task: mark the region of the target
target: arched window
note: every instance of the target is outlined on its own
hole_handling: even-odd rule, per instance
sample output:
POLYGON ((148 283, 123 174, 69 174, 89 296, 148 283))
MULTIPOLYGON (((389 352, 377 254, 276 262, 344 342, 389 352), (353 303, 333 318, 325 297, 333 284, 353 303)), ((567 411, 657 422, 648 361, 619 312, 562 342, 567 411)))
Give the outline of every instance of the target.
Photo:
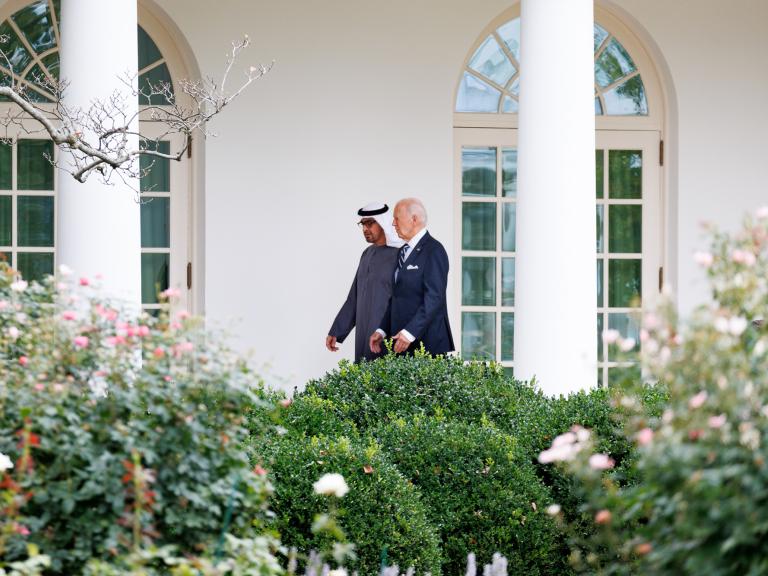
MULTIPOLYGON (((455 278, 455 289, 460 298, 458 323, 461 327, 460 351, 464 358, 494 359, 513 371, 515 259, 517 248, 515 240, 517 176, 517 118, 520 82, 520 18, 507 12, 481 36, 465 62, 456 93, 454 123, 455 161, 456 235, 461 239, 456 256, 462 270, 455 278)), ((596 232, 598 335, 610 327, 639 342, 638 316, 643 303, 657 288, 661 272, 660 145, 662 97, 650 61, 639 42, 615 17, 597 8, 594 28, 596 143, 596 232)), ((598 382, 607 384, 616 371, 625 369, 598 337, 598 382)), ((553 326, 553 357, 558 345, 567 345, 568 326, 553 326)))
MULTIPOLYGON (((56 153, 50 140, 41 139, 40 133, 28 134, 21 130, 10 139, 0 142, 0 256, 18 270, 26 279, 38 279, 55 270, 56 183, 58 175, 49 161, 56 153)), ((185 283, 188 241, 186 219, 188 199, 188 176, 178 163, 163 159, 148 160, 141 158, 143 174, 140 184, 141 198, 142 305, 145 310, 154 311, 160 309, 157 294, 168 287, 185 283)), ((12 78, 23 85, 29 98, 41 104, 53 102, 54 97, 46 80, 59 80, 59 30, 60 0, 39 0, 14 11, 0 22, 0 36, 7 40, 0 46, 8 59, 0 62, 0 83, 8 85, 12 78)), ((140 24, 138 31, 139 88, 162 83, 173 86, 169 67, 157 44, 140 24)), ((141 133, 150 138, 161 138, 162 130, 148 122, 141 122, 141 133)), ((140 94, 139 105, 164 105, 164 97, 156 95, 149 98, 140 94)), ((168 152, 173 143, 165 136, 153 145, 168 152)))

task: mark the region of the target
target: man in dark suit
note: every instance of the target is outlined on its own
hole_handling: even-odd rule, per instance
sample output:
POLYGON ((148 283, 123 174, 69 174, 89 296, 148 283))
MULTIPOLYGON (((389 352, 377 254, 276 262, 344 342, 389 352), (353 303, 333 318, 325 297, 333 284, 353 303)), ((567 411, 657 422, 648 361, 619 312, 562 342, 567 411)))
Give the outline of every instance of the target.
POLYGON ((383 340, 389 335, 394 335, 394 352, 399 353, 412 353, 423 344, 427 352, 433 355, 443 354, 455 350, 449 323, 446 298, 447 278, 449 266, 447 253, 441 243, 432 237, 426 230, 427 216, 424 206, 417 198, 402 199, 395 207, 393 223, 398 235, 406 242, 400 249, 394 275, 394 285, 387 309, 377 329, 369 338, 370 349, 375 353, 381 352, 383 340))

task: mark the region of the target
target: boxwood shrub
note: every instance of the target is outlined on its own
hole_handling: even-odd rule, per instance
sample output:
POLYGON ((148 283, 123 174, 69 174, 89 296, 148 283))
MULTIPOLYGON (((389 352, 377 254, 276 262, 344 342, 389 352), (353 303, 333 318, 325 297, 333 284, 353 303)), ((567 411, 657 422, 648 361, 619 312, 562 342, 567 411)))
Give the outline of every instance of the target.
POLYGON ((375 433, 391 461, 420 489, 428 506, 428 515, 439 531, 443 548, 443 574, 462 574, 468 553, 474 552, 481 564, 490 563, 494 552, 500 552, 508 558, 510 574, 536 575, 553 573, 564 565, 564 546, 553 520, 544 510, 552 502, 549 492, 537 477, 525 452, 520 450, 514 438, 500 431, 488 422, 467 424, 440 417, 415 416, 408 419, 397 419, 377 429, 375 433))
MULTIPOLYGON (((326 511, 329 504, 327 497, 314 494, 312 484, 325 473, 341 473, 349 484, 350 492, 336 502, 340 522, 349 540, 355 543, 358 560, 346 567, 358 570, 360 574, 377 574, 384 547, 390 563, 405 567, 413 565, 418 573, 430 572, 435 576, 440 574, 441 557, 438 536, 428 517, 421 495, 386 457, 375 442, 364 442, 346 437, 330 438, 289 432, 283 435, 276 435, 259 443, 257 449, 274 483, 275 491, 270 503, 275 515, 275 525, 285 546, 295 546, 299 551, 326 550, 330 543, 327 536, 313 534, 311 527, 315 516, 326 511)), ((323 404, 313 404, 314 409, 320 409, 323 404)))

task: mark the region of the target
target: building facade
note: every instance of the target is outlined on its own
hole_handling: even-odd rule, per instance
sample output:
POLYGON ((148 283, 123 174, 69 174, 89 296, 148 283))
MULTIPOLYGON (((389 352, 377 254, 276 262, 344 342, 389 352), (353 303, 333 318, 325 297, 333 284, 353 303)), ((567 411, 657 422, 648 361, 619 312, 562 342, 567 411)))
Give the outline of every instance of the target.
MULTIPOLYGON (((0 33, 10 36, 10 62, 0 64, 0 78, 15 72, 43 102, 49 96, 33 82, 36 75, 62 75, 93 91, 131 66, 142 82, 180 79, 221 74, 230 42, 248 33, 252 43, 240 65, 275 62, 274 69, 211 123, 215 137, 195 141, 190 155, 178 163, 157 163, 138 185, 149 202, 138 203, 128 190, 100 189, 87 197, 43 158, 54 151, 41 135, 19 131, 0 150, 0 252, 30 278, 89 254, 78 268, 126 279, 147 310, 157 309, 156 289, 174 285, 182 291, 181 305, 233 333, 236 347, 251 352, 270 383, 290 389, 322 374, 352 352, 351 340, 335 355, 324 350, 324 337, 349 288, 364 241, 356 225, 356 209, 374 199, 393 203, 403 196, 419 196, 428 207, 430 232, 444 243, 452 259, 448 293, 452 326, 463 356, 497 360, 526 377, 537 375, 545 389, 553 393, 612 380, 620 367, 597 337, 607 327, 636 337, 638 314, 667 284, 685 313, 707 297, 706 285, 691 256, 702 244, 702 221, 733 229, 745 213, 767 203, 768 69, 759 64, 768 53, 768 4, 762 0, 618 0, 606 1, 542 0, 462 2, 456 0, 267 2, 164 0, 97 2, 90 0, 0 0, 0 33), (79 47, 65 35, 87 38, 102 28, 110 33, 79 47), (103 195, 118 196, 121 204, 102 206, 103 195), (590 107, 589 134, 584 130, 584 102, 590 107), (113 69, 95 56, 105 54, 113 69)), ((140 130, 160 134, 160 128, 145 120, 140 130)))

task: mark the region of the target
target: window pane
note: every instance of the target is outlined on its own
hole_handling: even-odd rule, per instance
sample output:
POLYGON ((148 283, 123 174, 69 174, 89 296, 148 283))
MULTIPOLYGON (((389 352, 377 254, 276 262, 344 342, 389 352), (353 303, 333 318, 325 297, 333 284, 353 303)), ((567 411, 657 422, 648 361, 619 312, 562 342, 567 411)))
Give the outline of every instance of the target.
POLYGON ((636 259, 621 260, 613 259, 609 261, 609 307, 636 307, 640 306, 641 300, 641 260, 636 259))
POLYGON ((596 196, 598 199, 602 199, 604 195, 604 150, 596 150, 596 196))
POLYGON ((25 280, 30 281, 41 281, 45 276, 53 274, 53 269, 54 255, 51 253, 17 253, 17 269, 25 280))
POLYGON ((602 253, 604 250, 604 205, 597 205, 596 208, 596 248, 598 253, 602 253))
POLYGON ((615 199, 640 199, 642 196, 642 151, 624 150, 611 150, 609 153, 609 197, 615 199))
POLYGON ((162 55, 154 42, 141 26, 138 26, 138 68, 141 70, 154 63, 162 59, 162 55))
POLYGON ((462 148, 462 195, 467 196, 496 196, 496 148, 462 148))
POLYGON ((502 337, 501 348, 501 361, 512 361, 514 354, 514 313, 502 313, 501 318, 501 333, 502 337))
POLYGON ((14 31, 7 22, 3 22, 0 26, 0 37, 6 37, 9 39, 1 45, 5 57, 2 62, 2 66, 6 69, 7 65, 5 61, 6 57, 16 74, 20 74, 32 60, 32 58, 14 31))
POLYGON ((514 306, 515 286, 515 258, 502 258, 502 306, 514 306))
POLYGON ((54 243, 54 198, 50 196, 18 196, 17 201, 17 216, 18 246, 52 247, 54 243))
POLYGON ((503 104, 502 113, 508 113, 513 114, 518 112, 519 105, 517 100, 505 95, 503 104))
POLYGON ((158 302, 158 294, 169 287, 169 254, 154 254, 143 253, 141 257, 142 272, 141 273, 142 303, 149 304, 153 304, 158 302))
POLYGON ((643 84, 641 77, 638 74, 615 88, 603 94, 605 103, 607 115, 648 115, 648 107, 643 84))
MULTIPOLYGON (((170 191, 170 160, 165 158, 156 157, 149 155, 140 155, 140 162, 141 175, 140 182, 140 190, 143 192, 166 192, 170 191)), ((143 149, 154 151, 164 154, 170 154, 170 144, 167 140, 158 142, 149 140, 142 143, 143 149)))
POLYGON ((468 360, 474 358, 486 360, 495 360, 495 313, 477 312, 462 312, 462 357, 468 360))
POLYGON ((492 306, 496 304, 495 288, 496 284, 496 259, 491 257, 463 257, 462 262, 462 305, 469 305, 492 306))
POLYGON ((12 149, 10 144, 6 141, 0 139, 0 190, 11 190, 12 186, 12 149))
POLYGON ((602 27, 597 24, 594 24, 594 47, 595 53, 600 46, 607 37, 609 33, 602 28, 602 27))
POLYGON ((516 204, 512 203, 505 203, 503 206, 503 213, 502 246, 502 250, 507 251, 515 251, 516 247, 515 237, 516 231, 516 204))
POLYGON ((465 72, 458 92, 456 108, 456 112, 497 112, 498 110, 501 93, 494 88, 470 74, 465 72))
POLYGON ((162 90, 164 86, 169 86, 169 95, 173 96, 173 88, 170 73, 166 64, 164 63, 140 75, 138 85, 140 91, 139 100, 139 105, 168 105, 169 101, 165 94, 156 94, 152 95, 152 90, 157 91, 162 90))
POLYGON ((595 102, 595 115, 598 116, 603 115, 603 109, 599 97, 595 97, 594 104, 595 102))
POLYGON ((635 365, 631 366, 621 367, 617 366, 608 368, 608 376, 609 382, 612 386, 621 385, 636 384, 640 381, 641 375, 639 366, 635 365))
POLYGON ((465 250, 496 250, 496 203, 489 203, 465 202, 462 206, 462 248, 465 250))
POLYGON ((12 243, 12 196, 4 195, 0 197, 0 246, 10 246, 12 243))
POLYGON ((597 318, 597 343, 598 357, 598 361, 603 361, 603 344, 602 335, 604 322, 602 313, 598 313, 597 318))
POLYGON ((604 259, 598 259, 597 262, 597 306, 600 307, 604 306, 604 291, 603 287, 604 265, 604 259))
POLYGON ((502 150, 502 195, 505 197, 516 197, 517 187, 517 149, 506 148, 502 150))
POLYGON ((506 23, 496 30, 497 32, 504 42, 516 60, 519 62, 520 58, 519 54, 520 38, 520 19, 518 18, 506 23))
POLYGON ((609 207, 609 251, 613 253, 640 253, 642 250, 642 206, 638 205, 613 205, 609 207))
POLYGON ((170 248, 170 198, 157 198, 144 199, 141 205, 141 246, 144 248, 170 248))
POLYGON ((60 68, 59 53, 55 52, 50 54, 42 59, 42 63, 56 80, 59 80, 59 72, 60 68))
POLYGON ((504 87, 515 72, 515 68, 504 53, 498 43, 493 36, 489 36, 477 50, 469 62, 469 67, 491 80, 500 86, 504 87))
POLYGON ((48 10, 48 0, 40 0, 14 13, 12 17, 14 21, 23 32, 31 46, 38 54, 56 46, 56 38, 55 38, 51 16, 48 10))
MULTIPOLYGON (((635 346, 633 350, 639 349, 639 334, 640 328, 638 320, 632 314, 624 313, 609 313, 608 316, 609 329, 616 330, 621 334, 622 338, 632 338, 635 342, 635 346)), ((610 360, 616 360, 613 356, 610 360)))
POLYGON ((48 158, 53 158, 53 144, 51 140, 23 139, 18 141, 17 176, 17 189, 22 190, 54 190, 54 171, 53 166, 48 158))
POLYGON ((595 64, 595 78, 597 82, 601 87, 605 87, 634 71, 635 67, 633 62, 629 55, 620 43, 613 37, 609 42, 606 48, 598 59, 595 64))

